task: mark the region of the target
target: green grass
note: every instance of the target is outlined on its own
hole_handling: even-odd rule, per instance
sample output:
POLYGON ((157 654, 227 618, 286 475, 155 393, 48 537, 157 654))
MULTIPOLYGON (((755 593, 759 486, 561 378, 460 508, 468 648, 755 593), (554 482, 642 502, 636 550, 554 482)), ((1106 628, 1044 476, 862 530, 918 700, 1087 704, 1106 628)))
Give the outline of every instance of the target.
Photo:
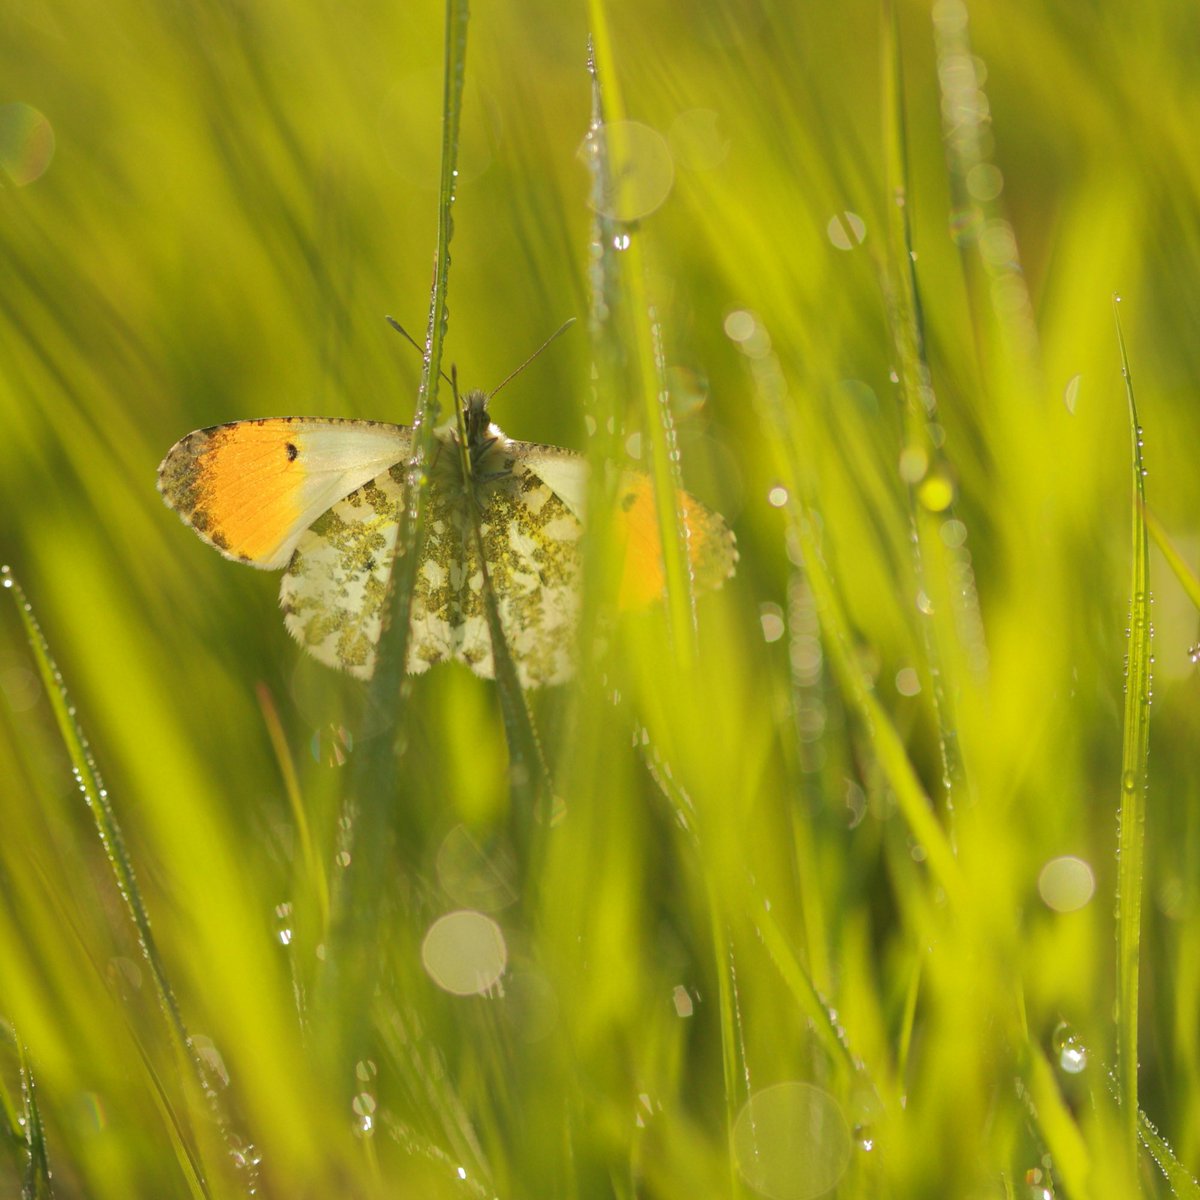
POLYGON ((461 137, 443 136, 446 13, 439 6, 89 5, 56 0, 0 17, 0 551, 38 619, 61 684, 13 586, 0 591, 0 1114, 0 1196, 754 1197, 1070 1196, 1196 1196, 1200 1162, 1200 725, 1195 657, 1200 353, 1192 323, 1200 249, 1193 19, 1182 6, 972 5, 912 5, 477 5, 467 30, 461 137), (606 647, 571 686, 523 696, 454 665, 368 688, 304 660, 276 610, 278 581, 212 555, 158 501, 154 466, 188 429, 236 418, 301 412, 411 422, 423 365, 383 319, 423 328, 448 185, 448 149, 459 156, 452 240, 442 242, 434 353, 467 386, 493 387, 570 315, 580 322, 496 397, 492 414, 510 435, 617 458, 637 432, 646 469, 682 481, 737 529, 739 571, 720 593, 689 597, 684 557, 667 537, 668 603, 614 624, 603 472, 597 472, 583 629, 606 647), (435 920, 461 908, 484 912, 502 933, 508 967, 489 995, 457 996, 435 985, 421 951, 435 920), (1068 855, 1088 864, 1095 893, 1075 912, 1052 908, 1047 867, 1068 855), (588 200, 633 212, 670 171, 670 195, 635 223, 593 214, 588 200), (580 149, 598 113, 657 129, 658 139, 621 125, 580 149), (1144 444, 1132 462, 1130 369, 1144 444))

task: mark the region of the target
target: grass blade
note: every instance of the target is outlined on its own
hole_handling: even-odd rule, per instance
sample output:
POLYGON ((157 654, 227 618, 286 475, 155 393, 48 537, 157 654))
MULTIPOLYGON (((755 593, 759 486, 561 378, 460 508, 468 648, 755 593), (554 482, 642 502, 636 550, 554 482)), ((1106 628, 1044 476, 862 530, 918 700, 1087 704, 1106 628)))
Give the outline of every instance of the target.
POLYGON ((387 938, 386 926, 379 919, 388 854, 393 844, 394 801, 399 793, 399 747, 409 692, 405 677, 410 631, 410 614, 424 526, 428 480, 425 465, 430 460, 438 408, 437 396, 447 319, 448 281, 468 23, 467 0, 447 0, 443 73, 442 137, 434 276, 417 409, 413 419, 412 454, 407 467, 407 506, 398 532, 391 587, 390 617, 370 687, 371 707, 393 714, 388 734, 368 740, 355 756, 346 816, 352 825, 352 862, 335 906, 334 944, 343 961, 335 965, 337 999, 330 1010, 347 1016, 339 1024, 357 1040, 366 1033, 365 1012, 380 938, 387 938))
POLYGON ((1117 867, 1117 1067, 1118 1093, 1129 1164, 1136 1164, 1138 1133, 1138 1041, 1139 973, 1151 687, 1151 637, 1148 550, 1141 430, 1116 296, 1114 302, 1117 336, 1128 405, 1132 444, 1132 535, 1129 636, 1125 683, 1117 867))
POLYGON ((532 815, 535 796, 540 792, 547 807, 541 816, 545 823, 549 822, 552 787, 542 748, 519 682, 500 618, 497 600, 487 563, 479 505, 474 500, 476 485, 468 435, 466 412, 455 383, 455 401, 460 469, 468 502, 473 537, 482 575, 482 594, 493 654, 495 680, 498 688, 509 753, 509 776, 514 794, 520 797, 523 816, 532 815))
POLYGON ((970 573, 969 558, 961 552, 948 552, 940 533, 946 521, 957 518, 952 480, 955 476, 934 433, 940 422, 930 366, 926 358, 922 309, 917 283, 909 199, 908 156, 902 65, 897 13, 890 0, 883 5, 884 146, 887 178, 887 257, 881 268, 881 282, 904 414, 904 444, 900 457, 912 532, 912 593, 930 598, 929 613, 921 616, 919 629, 942 762, 942 783, 948 819, 952 818, 955 793, 964 783, 955 708, 968 656, 959 641, 960 629, 981 627, 977 611, 964 623, 962 609, 973 602, 975 587, 963 587, 963 572, 970 573))
POLYGON ((1172 1195, 1178 1200, 1200 1200, 1200 1185, 1179 1160, 1169 1145, 1143 1112, 1139 1112, 1139 1137, 1166 1179, 1172 1195))
POLYGON ((1171 540, 1162 523, 1149 506, 1143 504, 1141 510, 1148 533, 1162 553, 1167 564, 1195 606, 1200 610, 1200 578, 1191 568, 1171 540))
MULTIPOLYGON (((588 140, 595 228, 593 243, 599 254, 599 287, 593 288, 592 333, 597 369, 611 398, 636 396, 642 402, 640 423, 648 439, 665 580, 667 629, 677 667, 689 669, 695 652, 695 614, 686 546, 686 529, 681 508, 681 479, 663 360, 661 326, 647 286, 647 265, 641 231, 630 221, 620 220, 613 202, 624 182, 614 177, 613 161, 622 157, 625 132, 623 112, 605 6, 594 0, 589 5, 594 51, 590 61, 593 89, 593 117, 588 140)), ((598 471, 589 498, 589 513, 593 529, 611 510, 615 483, 598 471)), ((618 403, 613 430, 614 438, 624 416, 618 403)), ((597 545, 607 544, 603 532, 596 537, 597 545)))
POLYGON ((755 390, 765 441, 772 448, 779 477, 788 481, 788 507, 791 518, 791 533, 810 586, 833 673, 850 706, 862 721, 914 839, 924 848, 931 871, 952 900, 962 900, 965 895, 962 877, 948 837, 939 822, 896 728, 866 682, 851 649, 850 624, 833 579, 824 562, 816 532, 817 519, 800 499, 804 485, 796 465, 803 460, 797 449, 801 432, 795 428, 795 417, 766 386, 755 390))
MULTIPOLYGON (((22 1200, 51 1200, 53 1195, 44 1124, 37 1098, 36 1081, 27 1048, 14 1035, 18 1056, 22 1114, 16 1123, 12 1124, 10 1131, 14 1138, 22 1137, 25 1160, 21 1189, 22 1200)), ((10 1108, 6 1098, 6 1110, 10 1108)), ((10 1112, 10 1121, 15 1114, 10 1112)))
MULTIPOLYGON (((155 986, 158 1001, 181 1058, 191 1063, 204 1094, 208 1097, 230 1151, 234 1150, 232 1124, 219 1101, 219 1092, 186 1029, 180 1009, 150 927, 150 921, 114 809, 80 725, 62 677, 50 653, 49 646, 21 586, 7 566, 0 566, 0 586, 12 596, 54 713, 61 738, 72 763, 74 775, 92 818, 155 986)), ((202 1164, 190 1137, 183 1137, 180 1143, 187 1157, 185 1162, 201 1194, 209 1195, 202 1164)), ((172 1118, 182 1131, 187 1126, 174 1112, 172 1118)))

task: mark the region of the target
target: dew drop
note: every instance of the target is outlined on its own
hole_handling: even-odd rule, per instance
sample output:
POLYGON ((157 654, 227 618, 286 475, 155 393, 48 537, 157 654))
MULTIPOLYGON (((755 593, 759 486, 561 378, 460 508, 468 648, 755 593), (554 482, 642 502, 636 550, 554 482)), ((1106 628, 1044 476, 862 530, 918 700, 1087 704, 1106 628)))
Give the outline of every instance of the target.
POLYGON ((1059 1065, 1063 1071, 1069 1074, 1081 1074, 1088 1065, 1089 1052, 1081 1038, 1064 1022, 1055 1030, 1054 1043, 1059 1065))

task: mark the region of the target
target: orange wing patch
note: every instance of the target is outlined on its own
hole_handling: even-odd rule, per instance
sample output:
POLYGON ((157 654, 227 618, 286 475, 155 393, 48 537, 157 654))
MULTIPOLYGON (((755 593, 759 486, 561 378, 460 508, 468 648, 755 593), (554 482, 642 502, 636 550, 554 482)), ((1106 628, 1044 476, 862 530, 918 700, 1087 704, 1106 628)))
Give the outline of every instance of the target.
MULTIPOLYGON (((623 477, 617 495, 618 510, 614 521, 622 565, 617 605, 624 610, 645 607, 661 597, 665 586, 665 575, 652 478, 647 475, 629 473, 623 477)), ((717 589, 733 572, 737 559, 735 540, 724 520, 682 489, 677 494, 677 502, 682 510, 690 572, 695 590, 717 589)))
POLYGON ((159 467, 158 486, 167 503, 207 542, 226 556, 266 570, 285 567, 301 535, 322 512, 406 456, 412 441, 408 428, 380 422, 323 418, 287 417, 240 421, 196 431, 177 442, 159 467))
POLYGON ((201 537, 229 557, 251 562, 269 561, 280 544, 280 532, 293 528, 300 514, 300 494, 303 476, 297 444, 289 438, 285 420, 244 421, 191 433, 175 446, 160 468, 159 487, 164 496, 201 537))

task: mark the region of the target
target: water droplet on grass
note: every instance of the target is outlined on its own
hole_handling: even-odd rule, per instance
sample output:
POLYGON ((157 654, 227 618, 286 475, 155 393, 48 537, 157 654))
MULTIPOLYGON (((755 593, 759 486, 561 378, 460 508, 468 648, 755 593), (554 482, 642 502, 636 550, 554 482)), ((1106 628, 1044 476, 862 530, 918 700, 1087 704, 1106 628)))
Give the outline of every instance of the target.
POLYGON ((1060 1067, 1065 1072, 1071 1074, 1081 1074, 1088 1065, 1089 1052, 1081 1038, 1064 1022, 1057 1027, 1054 1036, 1055 1049, 1060 1067))

